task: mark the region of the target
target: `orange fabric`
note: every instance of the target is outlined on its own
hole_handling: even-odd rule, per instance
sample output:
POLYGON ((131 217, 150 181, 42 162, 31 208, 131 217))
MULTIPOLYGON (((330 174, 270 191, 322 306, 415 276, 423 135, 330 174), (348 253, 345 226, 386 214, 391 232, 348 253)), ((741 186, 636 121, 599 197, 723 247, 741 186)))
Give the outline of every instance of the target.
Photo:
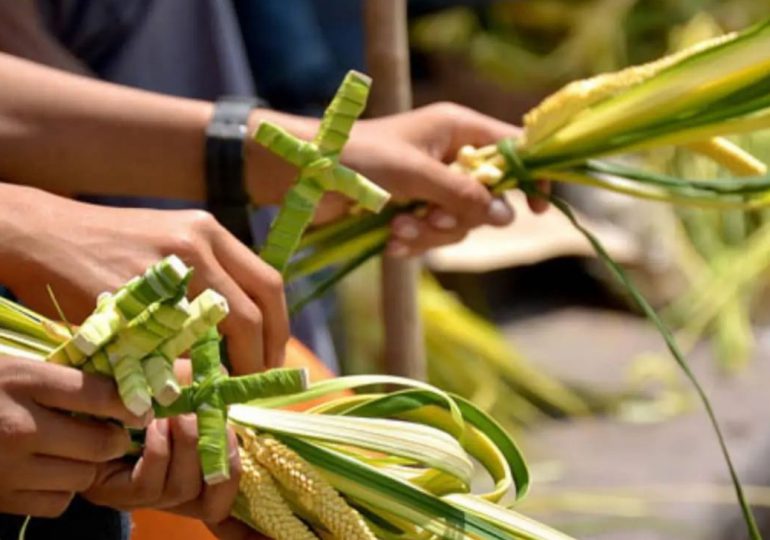
POLYGON ((215 536, 209 532, 203 523, 197 520, 168 513, 152 510, 138 510, 132 513, 133 526, 131 540, 216 540, 215 536))
POLYGON ((299 368, 304 367, 308 369, 311 381, 322 380, 332 378, 334 375, 312 352, 299 341, 294 338, 290 338, 287 344, 286 351, 286 355, 284 367, 290 367, 299 368))
MULTIPOLYGON (((132 513, 134 526, 130 540, 217 540, 201 522, 193 519, 153 510, 139 510, 132 513)), ((331 378, 334 374, 308 349, 292 337, 287 345, 285 367, 303 367, 308 368, 311 382, 331 378)), ((322 402, 327 398, 321 398, 300 406, 290 407, 296 410, 301 410, 322 402)))
MULTIPOLYGON (((286 352, 285 367, 292 367, 297 368, 304 367, 308 369, 311 382, 333 378, 334 374, 307 348, 298 340, 291 338, 287 345, 286 352)), ((329 400, 335 398, 351 394, 351 392, 340 392, 298 404, 286 407, 286 409, 298 411, 305 410, 329 400)))

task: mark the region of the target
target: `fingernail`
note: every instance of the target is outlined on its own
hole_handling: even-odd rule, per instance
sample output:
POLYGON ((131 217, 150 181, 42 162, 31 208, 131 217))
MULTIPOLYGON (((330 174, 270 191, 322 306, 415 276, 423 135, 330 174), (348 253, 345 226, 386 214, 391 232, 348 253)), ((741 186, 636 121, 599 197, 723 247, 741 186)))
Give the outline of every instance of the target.
POLYGON ((458 225, 458 221, 456 217, 450 214, 443 212, 436 212, 431 215, 430 221, 436 228, 445 230, 449 230, 454 228, 458 225))
POLYGON ((407 246, 399 242, 394 242, 390 243, 387 249, 387 255, 397 258, 403 258, 409 255, 409 250, 407 246))
POLYGON ((416 239, 419 235, 419 230, 416 224, 409 222, 404 222, 396 225, 394 229, 395 234, 401 238, 407 240, 412 240, 416 239))
POLYGON ((513 212, 507 203, 500 199, 493 199, 488 208, 488 215, 491 221, 496 224, 506 224, 510 222, 513 217, 513 212))

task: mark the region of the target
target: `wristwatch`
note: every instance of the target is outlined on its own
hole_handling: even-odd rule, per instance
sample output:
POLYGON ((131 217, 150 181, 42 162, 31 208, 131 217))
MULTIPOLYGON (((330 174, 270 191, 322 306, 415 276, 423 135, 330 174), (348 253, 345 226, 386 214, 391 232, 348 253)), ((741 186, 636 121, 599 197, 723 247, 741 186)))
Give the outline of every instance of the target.
POLYGON ((222 225, 235 236, 248 245, 253 243, 249 222, 250 200, 245 186, 244 143, 248 130, 247 123, 251 110, 260 103, 255 97, 223 96, 215 103, 213 115, 206 131, 206 162, 207 208, 222 225))

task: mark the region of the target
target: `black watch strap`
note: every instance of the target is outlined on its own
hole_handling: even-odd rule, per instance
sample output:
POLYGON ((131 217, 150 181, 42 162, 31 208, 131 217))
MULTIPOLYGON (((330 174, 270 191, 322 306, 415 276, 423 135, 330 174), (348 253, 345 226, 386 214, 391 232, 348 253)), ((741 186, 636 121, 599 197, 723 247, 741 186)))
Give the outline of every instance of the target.
POLYGON ((217 220, 235 236, 248 245, 253 243, 249 222, 249 214, 250 200, 245 187, 243 150, 244 152, 244 141, 248 134, 247 122, 250 112, 259 103, 255 98, 224 96, 216 102, 213 115, 206 132, 206 161, 207 207, 217 220))

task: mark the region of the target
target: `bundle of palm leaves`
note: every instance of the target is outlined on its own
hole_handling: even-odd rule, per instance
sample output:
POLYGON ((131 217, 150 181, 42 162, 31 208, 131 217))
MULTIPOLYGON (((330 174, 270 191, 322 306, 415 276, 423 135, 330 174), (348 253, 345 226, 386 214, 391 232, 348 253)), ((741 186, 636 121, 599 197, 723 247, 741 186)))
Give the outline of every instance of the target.
MULTIPOLYGON (((517 501, 526 495, 530 480, 527 466, 513 439, 487 415, 470 402, 420 382, 397 377, 370 375, 345 377, 309 384, 301 369, 280 369, 243 377, 229 377, 221 372, 217 339, 204 330, 203 337, 190 346, 194 380, 165 405, 153 403, 157 418, 194 412, 199 418, 199 451, 206 482, 217 483, 229 477, 227 441, 224 421, 237 431, 243 470, 238 497, 232 511, 235 517, 278 540, 333 538, 341 540, 408 538, 566 540, 570 538, 509 509, 503 498, 514 494, 517 501), (329 399, 302 412, 283 409, 287 406, 314 402, 327 395, 329 399), (485 490, 472 487, 480 477, 493 486, 485 490), (383 391, 386 386, 400 390, 383 391)), ((0 354, 56 363, 55 352, 80 331, 44 317, 9 300, 0 298, 0 354)), ((153 358, 151 350, 141 360, 153 358)), ((84 363, 71 368, 86 369, 84 363)))

